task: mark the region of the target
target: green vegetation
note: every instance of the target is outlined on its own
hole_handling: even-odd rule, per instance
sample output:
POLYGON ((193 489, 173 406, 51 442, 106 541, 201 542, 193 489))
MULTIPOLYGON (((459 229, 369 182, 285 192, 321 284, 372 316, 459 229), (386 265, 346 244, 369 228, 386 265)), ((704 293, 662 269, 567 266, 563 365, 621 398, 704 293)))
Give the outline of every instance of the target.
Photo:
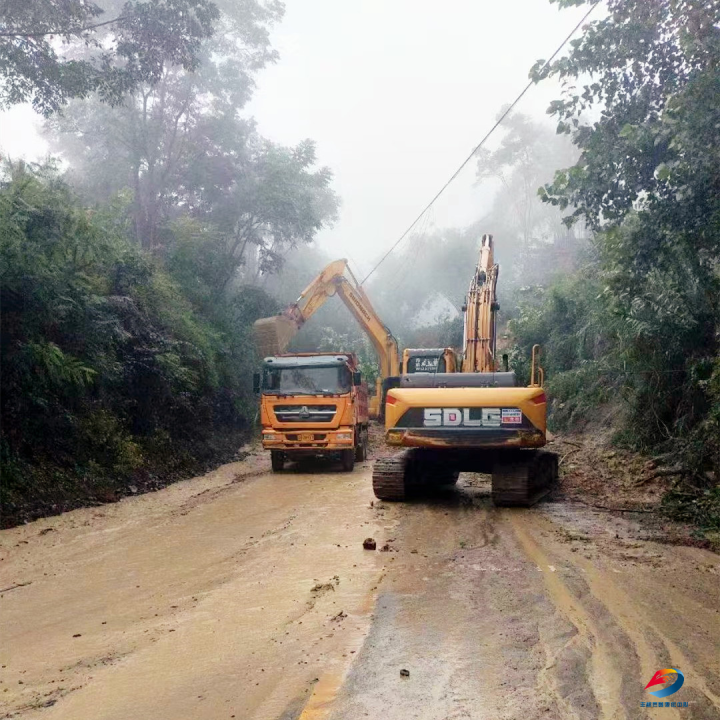
POLYGON ((208 0, 135 0, 102 2, 103 7, 88 0, 65 0, 61 2, 27 2, 23 0, 5 0, 0 11, 0 107, 30 101, 38 112, 50 114, 72 98, 85 97, 96 91, 106 102, 117 103, 127 91, 143 83, 158 81, 167 62, 191 69, 197 67, 203 40, 213 35, 220 14, 217 6, 208 0), (72 51, 66 55, 58 51, 58 39, 72 51), (76 55, 79 49, 84 50, 82 58, 76 55))
POLYGON ((260 287, 296 248, 307 245, 334 217, 338 201, 330 188, 331 172, 316 166, 315 146, 310 139, 288 148, 261 138, 252 120, 239 114, 253 93, 255 73, 277 57, 269 43, 269 27, 284 14, 278 0, 104 2, 105 16, 95 4, 68 0, 61 9, 6 2, 1 19, 10 32, 0 39, 0 103, 10 104, 30 99, 44 115, 64 105, 46 124, 47 137, 64 162, 33 167, 7 160, 0 170, 0 273, 2 312, 2 427, 0 438, 2 524, 9 524, 83 504, 150 489, 233 456, 252 429, 258 406, 251 387, 256 360, 250 331, 253 320, 276 311, 279 303, 260 287), (57 56, 47 34, 55 31, 68 42, 72 61, 57 56), (122 19, 96 27, 105 17, 122 19))
MULTIPOLYGON (((3 321, 2 336, 2 489, 3 523, 12 523, 36 512, 48 513, 94 499, 107 500, 135 486, 139 490, 196 470, 237 450, 242 433, 250 427, 256 407, 249 382, 254 361, 248 324, 275 307, 261 291, 237 290, 211 309, 194 303, 180 281, 188 283, 187 275, 176 276, 159 261, 147 255, 114 228, 112 214, 87 211, 52 169, 33 170, 20 165, 5 167, 0 188, 0 244, 3 321)), ((195 288, 203 281, 195 276, 195 288)))
MULTIPOLYGON (((288 148, 267 141, 241 112, 253 93, 256 72, 276 59, 268 33, 284 12, 277 0, 103 2, 104 15, 95 4, 69 0, 59 10, 47 4, 6 2, 2 19, 9 30, 0 40, 0 106, 30 100, 48 119, 45 132, 64 169, 6 164, 0 176, 0 280, 2 284, 2 483, 3 523, 159 484, 233 452, 252 424, 256 403, 248 392, 254 359, 248 331, 253 320, 292 300, 328 259, 315 250, 299 251, 334 220, 338 205, 327 168, 318 168, 312 140, 288 148), (66 41, 67 57, 57 55, 48 32, 66 41), (294 277, 276 278, 287 263, 294 277)), ((543 345, 555 427, 569 429, 604 420, 618 441, 659 458, 674 479, 664 502, 671 516, 720 529, 720 9, 699 0, 608 0, 606 15, 587 23, 567 54, 533 77, 561 79, 563 95, 549 107, 558 131, 518 113, 505 120, 499 145, 477 155, 477 179, 496 192, 488 214, 469 228, 437 230, 427 225, 374 273, 368 293, 402 347, 461 346, 460 310, 482 232, 495 233, 500 264, 501 346, 521 378, 528 378, 531 345, 543 345)), ((343 306, 330 302, 293 342, 294 350, 354 350, 372 383, 375 354, 343 306)), ((561 6, 589 4, 589 0, 550 0, 561 6)))
MULTIPOLYGON (((717 529, 720 524, 720 360, 718 356, 720 331, 720 128, 717 109, 720 105, 720 10, 705 3, 610 1, 608 17, 590 23, 567 57, 552 64, 548 73, 565 80, 565 93, 549 110, 558 120, 558 132, 569 134, 581 153, 579 160, 539 191, 543 201, 569 211, 568 224, 580 218, 594 231, 593 252, 585 266, 575 276, 557 282, 524 303, 511 328, 524 354, 535 341, 544 344, 556 424, 566 428, 597 416, 597 406, 610 401, 621 413, 614 420, 618 440, 659 456, 682 471, 664 501, 672 516, 717 529)), ((561 0, 560 5, 581 5, 583 0, 561 0)))

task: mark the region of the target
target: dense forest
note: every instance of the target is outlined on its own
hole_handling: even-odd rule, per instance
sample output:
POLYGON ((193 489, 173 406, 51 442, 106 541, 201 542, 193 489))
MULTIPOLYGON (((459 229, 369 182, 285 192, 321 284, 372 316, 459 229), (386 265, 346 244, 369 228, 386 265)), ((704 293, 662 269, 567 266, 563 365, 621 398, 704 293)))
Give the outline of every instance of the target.
POLYGON ((52 16, 25 3, 7 23, 36 31, 62 26, 78 57, 67 63, 56 57, 50 43, 43 49, 2 38, 3 104, 29 100, 48 117, 45 132, 60 160, 36 166, 6 159, 0 172, 0 277, 2 284, 2 503, 4 523, 155 487, 233 456, 252 429, 257 408, 250 381, 256 360, 249 330, 254 319, 277 310, 278 303, 257 280, 276 272, 290 249, 310 243, 317 231, 333 221, 337 206, 328 169, 317 166, 312 141, 288 148, 266 141, 242 111, 251 96, 257 71, 276 58, 267 32, 283 16, 281 3, 250 0, 215 4, 192 0, 184 3, 110 4, 108 14, 149 13, 134 21, 81 32, 94 19, 88 3, 67 3, 85 16, 52 16), (126 58, 127 74, 119 79, 105 57, 111 40, 126 58), (182 37, 177 35, 189 9, 195 14, 182 37), (144 36, 138 22, 155 30, 144 36))
MULTIPOLYGON (((70 0, 59 17, 50 9, 16 3, 4 23, 36 36, 53 31, 74 48, 70 61, 57 56, 51 42, 24 43, 22 34, 0 37, 0 104, 32 103, 46 118, 45 133, 58 160, 37 166, 6 159, 0 179, 0 280, 2 284, 2 502, 4 523, 153 487, 232 456, 254 424, 256 410, 250 380, 256 359, 249 334, 252 321, 281 307, 330 259, 311 244, 319 231, 333 223, 339 206, 329 169, 318 166, 312 140, 287 148, 268 141, 245 110, 260 70, 276 59, 268 31, 282 19, 283 5, 273 0, 104 3, 103 8, 119 22, 103 25, 92 4, 70 0)), ((494 187, 492 208, 468 228, 423 227, 375 272, 367 291, 402 346, 461 346, 461 305, 483 231, 496 235, 503 343, 523 377, 532 344, 542 344, 555 429, 609 428, 613 441, 662 459, 675 473, 664 503, 671 516, 720 530, 720 9, 699 0, 609 0, 557 61, 530 70, 536 83, 556 78, 562 93, 549 109, 550 121, 515 112, 504 121, 495 144, 475 156, 477 181, 494 187)), ((373 352, 340 304, 329 303, 295 340, 295 349, 357 350, 369 375, 374 372, 373 352)), ((592 5, 585 0, 550 0, 561 6, 592 5)))
MULTIPOLYGON (((596 406, 608 403, 617 408, 616 440, 667 457, 680 472, 664 501, 675 516, 720 528, 720 263, 720 8, 713 2, 630 2, 610 0, 606 17, 590 23, 567 57, 553 62, 548 73, 563 82, 563 96, 550 107, 558 132, 569 135, 580 152, 578 162, 556 173, 553 181, 540 188, 540 199, 565 211, 567 224, 582 220, 592 232, 592 253, 579 270, 547 287, 537 303, 524 305, 512 328, 525 347, 536 340, 545 344, 555 403, 555 421, 569 427, 596 414, 596 406)), ((559 5, 578 5, 578 0, 560 0, 559 5)))

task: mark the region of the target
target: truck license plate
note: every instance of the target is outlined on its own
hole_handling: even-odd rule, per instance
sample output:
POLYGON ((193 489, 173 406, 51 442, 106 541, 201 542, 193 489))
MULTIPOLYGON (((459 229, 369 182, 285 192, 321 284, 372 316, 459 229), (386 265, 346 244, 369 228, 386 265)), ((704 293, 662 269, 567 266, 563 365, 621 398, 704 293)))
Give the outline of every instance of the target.
POLYGON ((308 442, 312 442, 314 438, 312 434, 301 434, 300 437, 301 442, 308 443, 308 442))

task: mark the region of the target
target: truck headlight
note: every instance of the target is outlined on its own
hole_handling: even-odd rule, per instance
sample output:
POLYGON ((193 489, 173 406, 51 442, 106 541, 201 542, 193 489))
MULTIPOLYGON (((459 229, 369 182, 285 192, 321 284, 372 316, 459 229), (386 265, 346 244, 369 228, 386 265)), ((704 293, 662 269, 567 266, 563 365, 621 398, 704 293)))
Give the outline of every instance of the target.
POLYGON ((345 432, 340 432, 342 433, 337 433, 336 438, 339 440, 352 440, 354 434, 345 432))
POLYGON ((279 436, 274 435, 276 434, 269 433, 263 435, 263 440, 272 442, 273 441, 279 440, 279 436))

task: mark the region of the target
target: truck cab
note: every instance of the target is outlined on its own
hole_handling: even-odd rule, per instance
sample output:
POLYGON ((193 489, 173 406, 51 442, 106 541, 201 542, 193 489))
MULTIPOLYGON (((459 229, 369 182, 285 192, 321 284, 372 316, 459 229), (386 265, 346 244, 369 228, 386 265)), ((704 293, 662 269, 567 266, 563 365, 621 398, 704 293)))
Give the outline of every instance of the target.
POLYGON ((255 377, 255 390, 260 393, 262 447, 270 451, 273 471, 283 470, 286 461, 309 455, 339 455, 344 470, 351 471, 356 461, 364 461, 367 456, 368 432, 368 390, 359 370, 357 358, 352 353, 317 353, 313 354, 285 354, 264 358, 262 372, 255 377))

